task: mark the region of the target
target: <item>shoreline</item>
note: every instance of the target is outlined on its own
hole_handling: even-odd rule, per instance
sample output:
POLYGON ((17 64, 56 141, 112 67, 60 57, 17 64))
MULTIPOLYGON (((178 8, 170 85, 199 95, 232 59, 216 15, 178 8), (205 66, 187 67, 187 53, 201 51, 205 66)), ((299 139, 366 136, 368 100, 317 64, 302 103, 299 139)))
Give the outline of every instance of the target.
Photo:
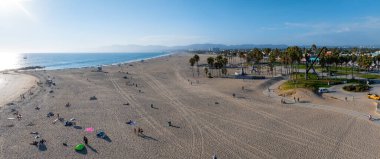
POLYGON ((19 68, 11 69, 0 70, 0 73, 15 71, 17 72, 20 71, 32 71, 47 70, 51 70, 49 71, 56 70, 74 69, 89 68, 94 68, 98 66, 111 66, 121 64, 126 64, 143 60, 155 59, 156 58, 164 57, 177 54, 186 53, 184 52, 173 52, 169 53, 164 53, 161 55, 154 56, 152 57, 142 58, 131 60, 115 63, 106 64, 96 65, 87 66, 79 67, 74 67, 60 68, 50 69, 45 66, 40 65, 23 67, 19 68))
POLYGON ((5 73, 7 74, 1 73, 0 76, 0 90, 1 88, 0 97, 0 107, 3 107, 9 103, 13 103, 11 102, 18 99, 16 98, 20 98, 20 95, 25 94, 31 89, 35 87, 37 87, 36 82, 40 80, 36 77, 32 75, 28 74, 15 72, 10 72, 12 73, 5 73))

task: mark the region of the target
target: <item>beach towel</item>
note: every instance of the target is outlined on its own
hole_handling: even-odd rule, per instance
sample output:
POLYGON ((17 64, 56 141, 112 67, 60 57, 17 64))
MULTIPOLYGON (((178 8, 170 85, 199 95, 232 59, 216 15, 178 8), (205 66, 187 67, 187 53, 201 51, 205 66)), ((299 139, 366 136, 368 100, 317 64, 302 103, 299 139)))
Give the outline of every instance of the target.
POLYGON ((90 127, 88 128, 86 128, 85 131, 91 133, 94 131, 94 128, 90 127))

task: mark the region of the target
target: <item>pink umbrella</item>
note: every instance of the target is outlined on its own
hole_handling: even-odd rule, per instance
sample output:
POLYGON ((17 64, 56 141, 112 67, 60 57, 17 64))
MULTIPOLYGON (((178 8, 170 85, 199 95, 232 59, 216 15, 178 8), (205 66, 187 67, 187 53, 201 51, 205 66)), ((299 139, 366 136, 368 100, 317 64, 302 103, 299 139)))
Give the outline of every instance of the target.
POLYGON ((94 128, 90 127, 88 128, 86 128, 85 131, 90 133, 94 131, 94 128))

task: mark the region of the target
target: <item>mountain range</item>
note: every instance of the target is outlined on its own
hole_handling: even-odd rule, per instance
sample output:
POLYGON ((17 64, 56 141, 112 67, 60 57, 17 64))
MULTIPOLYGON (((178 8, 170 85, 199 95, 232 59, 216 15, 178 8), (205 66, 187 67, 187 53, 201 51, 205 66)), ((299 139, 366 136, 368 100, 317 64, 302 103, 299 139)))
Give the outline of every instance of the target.
POLYGON ((189 45, 173 46, 151 45, 114 45, 106 46, 99 48, 94 51, 99 52, 146 52, 167 51, 182 51, 187 50, 185 51, 192 50, 208 50, 214 48, 219 48, 220 50, 227 49, 242 49, 263 48, 285 48, 289 46, 285 45, 281 45, 263 44, 258 45, 254 44, 231 45, 220 44, 193 44, 189 45))
MULTIPOLYGON (((278 45, 268 44, 247 44, 235 45, 215 44, 193 44, 189 45, 172 46, 154 45, 115 45, 105 46, 91 51, 98 52, 151 52, 172 51, 186 51, 207 50, 205 51, 215 48, 217 48, 221 50, 230 49, 240 49, 265 48, 269 48, 274 49, 272 48, 284 49, 288 47, 288 45, 284 45, 282 44, 278 45)), ((375 48, 380 48, 380 45, 372 46, 356 46, 347 45, 343 46, 327 46, 325 47, 332 48, 336 48, 334 47, 343 48, 350 48, 355 47, 362 48, 360 47, 375 48)), ((310 47, 310 45, 303 45, 299 47, 311 48, 310 47)))

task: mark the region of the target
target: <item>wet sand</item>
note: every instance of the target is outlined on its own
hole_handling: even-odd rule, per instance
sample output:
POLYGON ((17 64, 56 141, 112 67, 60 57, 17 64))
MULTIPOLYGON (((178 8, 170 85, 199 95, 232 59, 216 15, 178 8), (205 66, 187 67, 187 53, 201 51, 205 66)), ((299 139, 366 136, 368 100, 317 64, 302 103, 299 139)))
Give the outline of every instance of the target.
POLYGON ((36 87, 36 81, 38 80, 36 77, 29 75, 19 73, 15 72, 8 72, 6 73, 0 73, 0 107, 4 106, 5 105, 14 100, 20 100, 20 95, 27 93, 32 87, 36 87))

